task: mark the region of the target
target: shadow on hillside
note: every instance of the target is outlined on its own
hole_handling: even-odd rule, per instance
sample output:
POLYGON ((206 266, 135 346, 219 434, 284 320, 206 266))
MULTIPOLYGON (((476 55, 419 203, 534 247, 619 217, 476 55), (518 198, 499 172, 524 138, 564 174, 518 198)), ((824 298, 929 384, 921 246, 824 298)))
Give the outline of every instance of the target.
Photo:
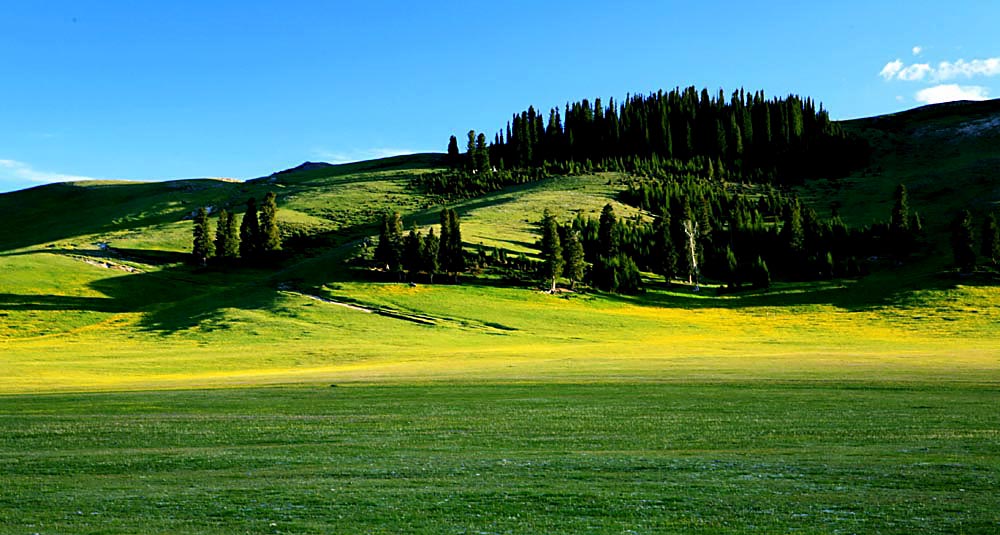
MULTIPOLYGON (((266 281, 272 272, 253 269, 198 269, 176 261, 187 258, 186 254, 169 251, 130 249, 114 249, 114 256, 102 251, 67 250, 68 255, 91 258, 98 261, 91 269, 105 269, 110 276, 88 283, 87 287, 100 293, 106 297, 88 297, 0 293, 0 313, 7 311, 87 311, 107 313, 141 313, 140 330, 164 335, 195 328, 210 331, 227 328, 224 309, 271 309, 278 294, 266 281), (102 262, 120 262, 127 259, 148 264, 162 264, 160 269, 127 273, 112 267, 103 267, 102 262)), ((17 254, 32 254, 59 253, 52 249, 17 254)))
POLYGON ((685 287, 669 286, 664 283, 647 284, 647 292, 634 296, 627 296, 612 294, 602 294, 606 299, 638 305, 677 308, 700 309, 722 308, 733 309, 767 307, 789 307, 817 305, 826 305, 852 312, 862 312, 891 307, 921 306, 921 302, 915 297, 914 291, 943 291, 954 290, 961 286, 996 286, 998 282, 987 277, 960 277, 956 275, 929 275, 920 278, 919 283, 912 281, 896 284, 886 281, 892 274, 878 274, 861 279, 837 280, 809 283, 785 284, 766 291, 756 290, 732 293, 720 293, 713 289, 706 289, 698 294, 685 287))

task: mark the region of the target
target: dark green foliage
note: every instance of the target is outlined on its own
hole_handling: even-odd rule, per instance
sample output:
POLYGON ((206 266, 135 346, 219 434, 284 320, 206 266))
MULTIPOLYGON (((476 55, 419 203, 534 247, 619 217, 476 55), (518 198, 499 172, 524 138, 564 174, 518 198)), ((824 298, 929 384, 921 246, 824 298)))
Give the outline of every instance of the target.
POLYGON ((460 167, 461 162, 461 158, 456 137, 453 134, 450 138, 447 150, 447 163, 452 169, 460 167))
POLYGON ((908 233, 910 229, 911 221, 909 210, 907 189, 903 184, 899 184, 894 193, 894 205, 891 216, 890 223, 890 230, 894 233, 901 235, 908 233))
POLYGON ((558 224, 554 216, 546 209, 541 225, 542 235, 540 245, 543 262, 542 269, 542 278, 550 287, 551 292, 555 292, 558 277, 562 274, 565 262, 560 241, 558 224))
POLYGON ((382 219, 377 247, 374 253, 374 259, 380 267, 391 272, 399 272, 402 268, 403 244, 403 226, 399 212, 386 212, 382 219))
POLYGON ((771 279, 770 272, 766 263, 762 258, 757 257, 753 265, 751 272, 751 282, 754 288, 761 289, 769 288, 771 284, 771 279))
POLYGON ((995 265, 1000 264, 1000 225, 998 222, 996 213, 990 211, 984 219, 981 240, 981 254, 985 261, 995 265))
POLYGON ((674 240, 674 232, 671 225, 671 217, 668 209, 664 209, 658 219, 654 222, 652 239, 653 255, 651 268, 654 272, 664 276, 668 281, 676 275, 679 256, 678 249, 674 240))
POLYGON ((459 218, 454 209, 443 209, 440 214, 441 233, 438 252, 438 261, 440 269, 455 276, 465 270, 465 262, 459 218))
POLYGON ((609 258, 599 257, 591 272, 591 283, 596 287, 605 291, 626 294, 638 293, 641 289, 641 279, 638 267, 632 258, 623 254, 619 254, 609 258))
POLYGON ((619 239, 617 225, 617 218, 612 205, 609 203, 603 207, 599 221, 598 234, 599 246, 597 254, 606 258, 612 258, 618 253, 620 240, 619 239))
POLYGON ((975 268, 976 258, 974 247, 975 241, 974 237, 972 215, 967 209, 958 214, 952 224, 951 244, 955 263, 962 272, 971 272, 975 268))
POLYGON ((201 265, 205 265, 209 257, 212 256, 213 248, 209 218, 207 210, 203 207, 198 210, 194 219, 193 238, 192 256, 196 264, 201 265))
POLYGON ((278 224, 277 216, 276 195, 272 192, 267 192, 260 207, 259 218, 259 240, 258 249, 261 255, 269 255, 281 250, 281 239, 278 224))
POLYGON ((220 259, 228 258, 227 252, 232 249, 229 239, 230 237, 227 231, 227 225, 229 218, 229 212, 223 208, 219 214, 216 230, 214 243, 215 249, 215 256, 220 259))
POLYGON ((414 224, 410 231, 405 238, 403 242, 402 263, 402 268, 407 271, 411 279, 418 272, 423 268, 423 259, 422 250, 424 241, 421 233, 414 224))
POLYGON ((421 243, 420 255, 421 263, 420 269, 428 273, 431 283, 433 283, 433 277, 440 270, 438 255, 440 242, 432 227, 421 243))
POLYGON ((256 201, 253 197, 247 200, 247 209, 241 221, 239 246, 240 256, 245 260, 251 261, 257 259, 259 255, 260 231, 256 201))
POLYGON ((738 288, 741 282, 739 268, 736 256, 731 248, 727 246, 725 249, 725 272, 724 280, 730 288, 738 288))
POLYGON ((563 250, 565 259, 564 276, 570 280, 570 288, 575 290, 577 282, 583 280, 586 265, 585 258, 585 252, 579 231, 570 228, 566 233, 567 237, 563 250))

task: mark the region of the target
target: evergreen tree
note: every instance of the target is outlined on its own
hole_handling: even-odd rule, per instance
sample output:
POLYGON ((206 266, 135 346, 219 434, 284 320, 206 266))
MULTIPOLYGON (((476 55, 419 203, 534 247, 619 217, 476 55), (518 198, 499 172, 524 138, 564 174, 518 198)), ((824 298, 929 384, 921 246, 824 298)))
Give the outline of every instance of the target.
POLYGON ((404 240, 402 260, 403 267, 408 273, 411 280, 421 270, 423 257, 422 253, 423 241, 421 233, 414 224, 409 233, 404 240))
POLYGON ((972 271, 975 267, 976 257, 974 247, 974 242, 973 223, 971 214, 967 209, 958 214, 952 225, 951 243, 955 262, 961 271, 967 273, 972 271))
POLYGON ((672 277, 676 275, 678 259, 678 252, 674 242, 669 209, 665 206, 660 217, 654 224, 653 231, 654 262, 653 271, 663 276, 669 282, 672 277))
POLYGON ((753 287, 759 289, 765 289, 770 287, 771 281, 770 272, 765 261, 761 257, 757 257, 751 272, 753 287))
POLYGON ((546 282, 551 281, 550 292, 555 292, 557 280, 563 271, 564 263, 562 248, 560 242, 558 228, 558 224, 554 216, 546 209, 543 216, 542 225, 541 254, 543 261, 542 275, 546 282))
POLYGON ((476 140, 475 155, 475 168, 480 173, 485 173, 490 171, 490 165, 489 154, 485 136, 483 133, 479 133, 476 140))
POLYGON ((909 212, 907 189, 903 184, 899 184, 894 193, 894 205, 891 216, 890 223, 890 230, 898 237, 906 235, 909 231, 911 222, 909 212))
POLYGON ((247 209, 242 219, 240 227, 240 256, 247 261, 254 261, 258 256, 258 245, 260 242, 260 229, 256 201, 253 197, 247 200, 247 209))
POLYGON ((401 218, 399 212, 386 212, 383 216, 382 223, 380 227, 379 241, 374 254, 376 260, 380 266, 391 272, 399 272, 402 267, 403 229, 401 218))
POLYGON ((266 255, 273 253, 281 249, 281 241, 277 218, 276 194, 272 192, 268 192, 265 196, 259 211, 259 240, 258 249, 261 254, 266 255))
POLYGON ((421 261, 421 269, 427 272, 432 285, 434 276, 439 270, 438 256, 439 246, 439 240, 432 227, 422 241, 420 253, 421 261))
POLYGON ((565 248, 565 263, 564 274, 570 281, 570 289, 575 291, 576 283, 583 280, 585 265, 585 253, 584 248, 579 231, 570 228, 567 233, 567 238, 565 248))
POLYGON ((461 167, 460 166, 461 159, 456 136, 450 136, 447 152, 447 163, 450 167, 455 168, 461 167))
POLYGON ((462 239, 460 221, 459 216, 455 210, 449 209, 450 217, 449 217, 451 228, 449 235, 449 243, 451 263, 449 269, 453 274, 456 280, 458 273, 464 272, 466 268, 465 258, 462 239))
POLYGON ((440 235, 438 251, 437 262, 439 269, 443 270, 447 272, 452 264, 450 247, 452 242, 451 233, 452 229, 451 214, 450 210, 446 209, 442 209, 440 213, 440 235))
POLYGON ((471 172, 476 169, 476 134, 475 130, 470 130, 467 135, 468 138, 465 157, 467 170, 471 172))
POLYGON ((240 236, 239 225, 235 213, 229 212, 225 221, 225 232, 226 236, 225 241, 225 247, 223 257, 227 259, 235 259, 239 256, 240 250, 240 236))
POLYGON ((614 256, 618 253, 619 245, 619 240, 617 234, 617 218, 612 205, 608 203, 603 208, 600 216, 598 233, 599 245, 598 255, 610 258, 614 256))
POLYGON ((989 212, 984 220, 982 235, 981 254, 986 261, 994 265, 1000 264, 1000 225, 998 222, 996 213, 989 212))
POLYGON ((228 257, 227 252, 231 247, 229 243, 229 235, 227 232, 227 228, 229 213, 224 208, 219 213, 214 242, 215 248, 215 257, 219 259, 224 259, 228 257))
POLYGON ((739 288, 740 283, 739 276, 739 270, 736 256, 731 248, 727 246, 725 249, 725 280, 729 288, 739 288))
POLYGON ((212 242, 210 224, 207 210, 203 207, 198 210, 198 212, 194 220, 192 256, 195 262, 199 265, 204 266, 207 262, 208 258, 212 255, 212 242))

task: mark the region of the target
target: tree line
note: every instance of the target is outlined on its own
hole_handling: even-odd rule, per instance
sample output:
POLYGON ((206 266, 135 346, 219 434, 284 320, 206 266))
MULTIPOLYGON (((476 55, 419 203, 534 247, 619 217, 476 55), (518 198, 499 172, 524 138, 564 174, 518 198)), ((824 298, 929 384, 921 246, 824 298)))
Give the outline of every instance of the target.
POLYGON ((246 263, 255 263, 268 259, 281 249, 281 239, 277 216, 276 195, 269 191, 264 197, 259 208, 255 198, 248 199, 245 213, 237 223, 237 214, 223 209, 219 212, 213 240, 213 234, 208 210, 203 207, 199 209, 194 219, 192 254, 193 261, 198 265, 205 266, 211 261, 219 263, 233 264, 239 261, 246 263))
POLYGON ((404 236, 402 219, 398 212, 387 212, 382 218, 377 245, 374 254, 374 262, 378 268, 396 275, 401 282, 407 276, 412 282, 420 272, 427 274, 429 282, 433 283, 434 275, 441 273, 449 274, 455 282, 459 274, 466 270, 466 258, 462 246, 460 218, 454 209, 443 209, 440 213, 440 235, 435 235, 433 226, 424 236, 414 223, 409 233, 404 236))
POLYGON ((456 136, 450 136, 447 159, 453 171, 421 177, 419 184, 433 192, 469 196, 549 175, 592 170, 629 171, 645 166, 655 173, 665 173, 693 162, 704 176, 714 177, 709 167, 743 181, 792 185, 812 176, 840 176, 866 163, 870 153, 867 143, 845 131, 841 125, 831 120, 827 111, 811 99, 793 95, 783 98, 768 98, 761 92, 734 91, 728 98, 722 89, 715 95, 691 87, 628 97, 621 103, 584 100, 549 110, 547 121, 533 106, 514 116, 489 144, 485 134, 469 130, 465 154, 460 153, 456 136))
POLYGON ((979 264, 995 270, 1000 269, 1000 226, 997 213, 993 211, 987 212, 982 219, 979 241, 979 256, 977 253, 974 218, 969 210, 963 210, 957 214, 951 225, 951 245, 955 263, 962 273, 972 273, 979 264))

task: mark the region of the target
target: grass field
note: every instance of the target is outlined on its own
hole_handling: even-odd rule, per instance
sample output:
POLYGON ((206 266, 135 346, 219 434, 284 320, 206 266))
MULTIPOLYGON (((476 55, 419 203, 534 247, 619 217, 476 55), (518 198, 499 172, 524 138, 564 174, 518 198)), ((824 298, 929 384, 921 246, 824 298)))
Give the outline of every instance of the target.
POLYGON ((10 533, 662 533, 992 533, 1000 527, 996 489, 1000 481, 1000 418, 997 389, 957 384, 927 384, 910 386, 747 383, 719 384, 567 384, 317 387, 5 397, 0 404, 0 458, 4 466, 0 503, 0 531, 10 533))
MULTIPOLYGON (((839 181, 812 181, 799 191, 822 214, 834 201, 852 226, 888 217, 890 193, 899 181, 911 186, 911 206, 924 214, 930 240, 926 259, 857 279, 777 284, 769 290, 720 296, 710 284, 701 293, 648 276, 646 293, 632 297, 590 293, 548 295, 530 287, 498 287, 496 279, 467 277, 459 285, 381 283, 344 267, 385 209, 403 211, 405 224, 435 225, 444 200, 412 190, 410 181, 441 163, 434 154, 288 172, 245 183, 203 179, 153 184, 89 183, 49 186, 0 196, 0 211, 19 224, 0 228, 0 533, 744 533, 987 533, 1000 531, 1000 410, 1000 291, 990 278, 948 274, 946 219, 957 206, 990 207, 1000 195, 985 169, 996 159, 993 138, 963 134, 984 112, 973 106, 952 116, 921 112, 850 124, 874 141, 878 155, 871 169, 839 181), (275 269, 197 270, 185 263, 193 210, 203 205, 239 211, 246 197, 277 191, 282 224, 290 236, 314 240, 275 269)), ((613 203, 622 217, 638 213, 615 201, 620 175, 558 177, 448 204, 461 214, 465 247, 494 246, 531 254, 545 208, 564 219, 613 203)))

